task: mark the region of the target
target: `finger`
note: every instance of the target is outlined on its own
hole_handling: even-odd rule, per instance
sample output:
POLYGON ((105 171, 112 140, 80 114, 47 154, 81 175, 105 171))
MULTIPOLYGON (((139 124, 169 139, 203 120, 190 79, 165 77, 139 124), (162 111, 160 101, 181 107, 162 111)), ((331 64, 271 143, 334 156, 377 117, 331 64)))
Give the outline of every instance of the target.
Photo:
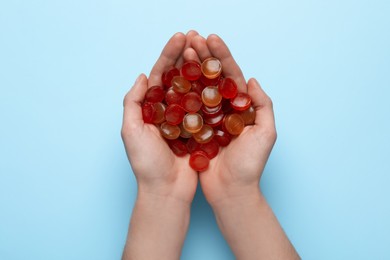
POLYGON ((198 34, 199 33, 194 30, 190 30, 186 35, 186 43, 184 48, 183 55, 180 56, 176 63, 176 67, 180 68, 183 64, 184 60, 184 52, 189 48, 191 48, 191 42, 194 37, 198 35, 198 34))
POLYGON ((186 41, 186 36, 182 33, 177 33, 171 37, 162 51, 160 56, 153 67, 151 71, 149 76, 148 87, 156 85, 162 85, 161 76, 167 67, 175 65, 178 59, 181 55, 183 51, 186 41))
POLYGON ((256 112, 255 125, 259 126, 263 129, 275 130, 275 125, 273 107, 272 100, 268 96, 263 90, 255 78, 251 78, 248 82, 248 93, 252 100, 252 104, 256 112))
POLYGON ((197 35, 192 39, 191 46, 197 53, 201 61, 202 61, 212 56, 211 53, 208 48, 205 38, 199 35, 197 35))
POLYGON ((122 133, 127 134, 141 128, 143 126, 144 122, 143 123, 141 104, 144 99, 147 88, 147 79, 145 75, 141 74, 137 79, 133 86, 130 90, 126 95, 124 99, 124 111, 123 120, 122 133))
POLYGON ((235 80, 237 84, 239 92, 247 92, 247 88, 245 79, 242 72, 240 68, 235 61, 230 52, 227 46, 224 42, 219 36, 213 34, 208 36, 207 40, 207 44, 208 48, 213 56, 219 59, 222 63, 223 73, 225 77, 229 77, 235 80))
POLYGON ((185 61, 189 61, 191 60, 196 61, 201 64, 200 59, 198 55, 194 49, 190 47, 191 48, 187 48, 183 53, 183 57, 185 61))

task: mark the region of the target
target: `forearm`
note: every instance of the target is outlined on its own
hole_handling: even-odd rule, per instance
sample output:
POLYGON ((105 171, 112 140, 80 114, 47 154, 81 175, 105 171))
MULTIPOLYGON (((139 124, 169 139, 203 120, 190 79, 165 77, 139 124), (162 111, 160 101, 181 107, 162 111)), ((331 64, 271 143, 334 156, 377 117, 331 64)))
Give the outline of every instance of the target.
POLYGON ((300 259, 298 255, 282 229, 279 223, 265 199, 259 191, 247 196, 245 195, 234 198, 224 200, 213 206, 218 224, 221 230, 237 259, 300 259))
POLYGON ((189 223, 190 213, 190 205, 183 201, 168 197, 163 197, 151 194, 139 194, 134 207, 130 223, 128 235, 126 244, 122 259, 126 260, 141 259, 179 259, 189 223))

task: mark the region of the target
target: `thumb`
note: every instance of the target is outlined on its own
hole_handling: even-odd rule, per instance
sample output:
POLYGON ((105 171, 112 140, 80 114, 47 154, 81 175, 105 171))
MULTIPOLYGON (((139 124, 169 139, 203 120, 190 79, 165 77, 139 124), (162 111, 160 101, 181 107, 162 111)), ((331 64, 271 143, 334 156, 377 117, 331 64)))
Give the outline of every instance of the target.
POLYGON ((248 93, 252 99, 252 103, 256 112, 255 124, 262 128, 271 130, 275 128, 275 122, 274 117, 273 106, 272 101, 263 90, 257 80, 252 77, 248 82, 248 93))
POLYGON ((126 95, 123 102, 124 110, 122 132, 122 134, 128 134, 142 127, 144 123, 143 121, 141 105, 144 99, 147 89, 147 79, 145 75, 141 74, 136 80, 133 86, 130 90, 126 95))

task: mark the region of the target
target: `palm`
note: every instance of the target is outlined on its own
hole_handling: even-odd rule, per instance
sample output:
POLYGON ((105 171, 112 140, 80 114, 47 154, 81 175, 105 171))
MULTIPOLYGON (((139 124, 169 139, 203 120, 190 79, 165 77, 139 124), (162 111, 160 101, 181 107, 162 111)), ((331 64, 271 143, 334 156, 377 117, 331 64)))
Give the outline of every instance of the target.
POLYGON ((260 88, 256 80, 252 80, 246 81, 239 67, 233 58, 228 48, 221 38, 215 35, 210 35, 207 40, 197 35, 193 40, 191 45, 196 54, 192 57, 200 62, 208 57, 213 56, 219 59, 222 64, 224 76, 229 77, 235 80, 237 84, 239 92, 247 92, 252 98, 252 104, 255 108, 256 112, 256 116, 255 125, 245 127, 244 131, 226 147, 222 148, 217 156, 210 163, 209 169, 199 174, 202 189, 209 202, 221 199, 225 196, 231 196, 237 188, 247 187, 251 186, 258 187, 258 183, 268 157, 276 138, 275 134, 272 104, 269 98, 260 88))
POLYGON ((155 187, 160 188, 164 194, 166 191, 170 193, 161 195, 172 195, 175 197, 185 200, 191 201, 194 195, 197 183, 197 173, 188 166, 188 157, 177 157, 171 150, 160 134, 158 130, 154 125, 148 124, 144 124, 140 134, 131 141, 134 143, 126 143, 126 147, 137 147, 131 154, 130 161, 135 174, 139 178, 155 187), (166 187, 172 187, 168 190, 164 189, 166 187))
POLYGON ((124 119, 122 129, 122 135, 128 156, 139 185, 139 190, 164 196, 169 196, 184 200, 191 202, 194 196, 196 189, 198 177, 195 171, 188 167, 188 155, 184 157, 179 157, 175 156, 161 136, 156 126, 144 123, 140 104, 143 102, 147 89, 155 85, 161 85, 161 75, 167 67, 172 66, 180 67, 183 62, 182 52, 189 47, 191 40, 197 33, 191 30, 186 36, 179 33, 174 35, 167 43, 152 70, 147 80, 143 74, 139 79, 134 86, 126 96, 124 110, 125 108, 124 119))
POLYGON ((220 153, 210 162, 210 166, 208 170, 200 174, 200 180, 204 194, 209 201, 215 201, 221 199, 228 194, 225 193, 231 188, 242 187, 254 183, 258 183, 260 177, 259 173, 262 172, 272 147, 267 139, 267 138, 258 137, 255 129, 259 127, 255 125, 253 126, 247 126, 242 133, 227 146, 228 147, 221 148, 220 153))

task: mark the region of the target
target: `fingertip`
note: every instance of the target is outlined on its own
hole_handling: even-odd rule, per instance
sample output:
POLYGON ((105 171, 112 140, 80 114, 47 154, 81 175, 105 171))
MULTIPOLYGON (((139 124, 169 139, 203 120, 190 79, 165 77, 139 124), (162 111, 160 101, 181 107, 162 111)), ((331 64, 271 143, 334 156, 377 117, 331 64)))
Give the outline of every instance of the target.
POLYGON ((264 107, 268 107, 272 108, 273 106, 271 98, 268 96, 262 88, 259 82, 254 78, 250 78, 248 81, 248 94, 251 96, 253 105, 256 106, 264 107))
POLYGON ((207 37, 206 41, 208 46, 212 49, 218 50, 220 47, 224 47, 225 44, 223 40, 216 34, 211 34, 207 37))
POLYGON ((180 49, 184 48, 186 41, 186 35, 181 32, 178 32, 174 34, 169 41, 174 43, 174 48, 180 49))
POLYGON ((190 47, 186 49, 183 54, 184 60, 187 61, 193 60, 199 62, 197 63, 201 63, 198 55, 194 49, 190 47))
POLYGON ((181 32, 179 32, 175 33, 172 37, 172 38, 179 39, 185 39, 185 34, 181 32))
POLYGON ((123 105, 126 106, 133 102, 141 103, 143 100, 145 96, 145 94, 147 90, 147 79, 146 75, 142 73, 142 74, 139 75, 134 83, 134 84, 125 96, 124 98, 123 105))
POLYGON ((216 34, 210 34, 207 38, 207 40, 212 41, 221 40, 221 38, 216 34))
POLYGON ((257 86, 261 88, 261 86, 259 82, 254 78, 253 77, 249 79, 248 82, 248 87, 250 85, 257 86))
POLYGON ((190 36, 194 36, 200 34, 195 30, 192 29, 188 31, 186 35, 188 36, 186 37, 190 36))

